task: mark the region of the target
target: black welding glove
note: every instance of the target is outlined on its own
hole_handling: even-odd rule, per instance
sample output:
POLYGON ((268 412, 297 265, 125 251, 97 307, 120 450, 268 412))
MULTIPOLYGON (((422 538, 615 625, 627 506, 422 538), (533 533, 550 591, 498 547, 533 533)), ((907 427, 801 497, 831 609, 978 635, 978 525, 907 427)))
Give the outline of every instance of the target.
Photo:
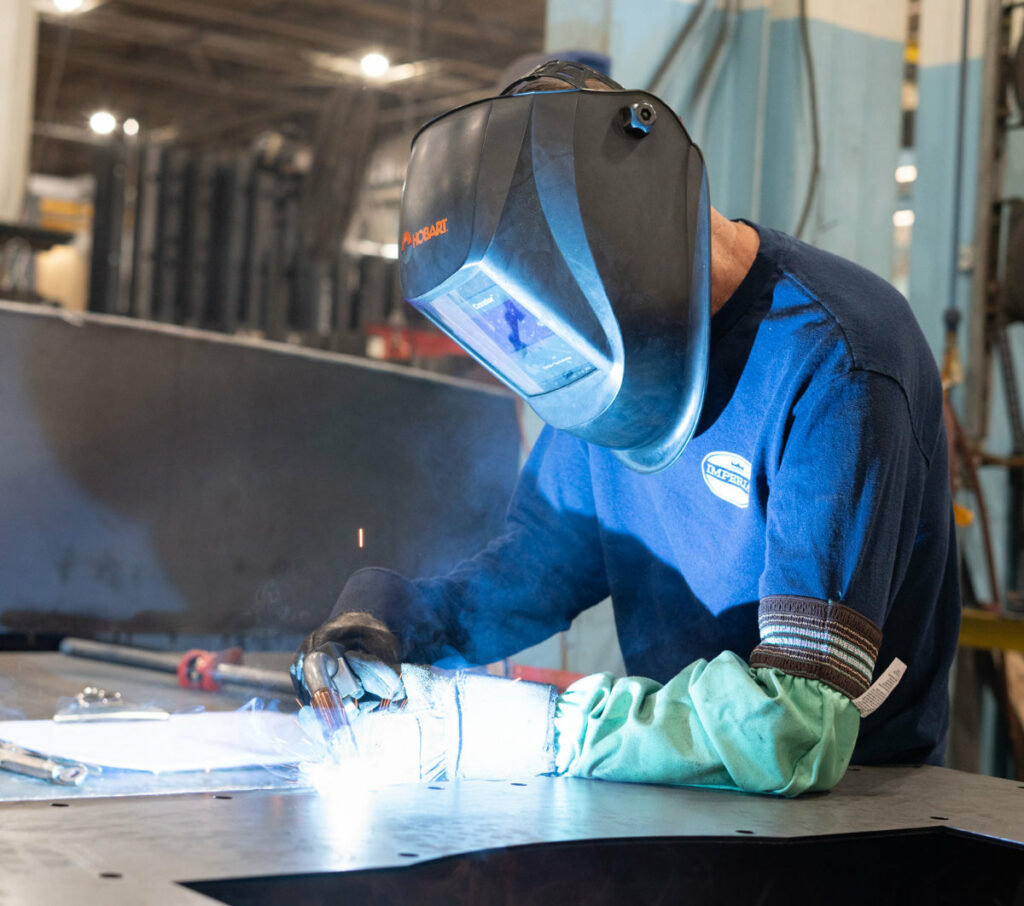
POLYGON ((396 698, 401 688, 399 642, 392 632, 378 619, 366 612, 348 611, 333 617, 311 633, 300 645, 289 671, 301 704, 309 704, 309 695, 302 680, 304 657, 314 651, 322 651, 334 657, 342 656, 360 687, 360 698, 366 693, 375 699, 396 698))

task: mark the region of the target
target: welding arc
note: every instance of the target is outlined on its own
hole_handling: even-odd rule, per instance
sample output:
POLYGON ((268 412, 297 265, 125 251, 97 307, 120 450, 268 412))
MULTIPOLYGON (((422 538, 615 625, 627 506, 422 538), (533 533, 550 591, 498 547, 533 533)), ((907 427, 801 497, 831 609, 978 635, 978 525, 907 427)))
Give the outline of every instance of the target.
POLYGON ((358 752, 355 736, 342 697, 333 689, 325 687, 313 691, 310 697, 310 702, 314 712, 329 738, 333 737, 343 730, 354 748, 358 752))

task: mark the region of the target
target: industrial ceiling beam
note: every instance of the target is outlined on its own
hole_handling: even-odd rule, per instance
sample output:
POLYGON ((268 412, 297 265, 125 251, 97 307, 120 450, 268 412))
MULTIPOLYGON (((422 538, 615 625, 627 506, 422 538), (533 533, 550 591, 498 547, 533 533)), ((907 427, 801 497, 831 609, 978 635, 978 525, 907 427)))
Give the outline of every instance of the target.
POLYGON ((500 23, 489 23, 476 17, 469 18, 440 15, 434 10, 426 10, 418 14, 407 6, 401 7, 377 0, 331 0, 330 9, 338 11, 347 11, 362 19, 391 27, 409 30, 411 18, 418 15, 418 23, 424 30, 448 37, 493 45, 518 50, 528 43, 532 36, 518 33, 515 28, 509 28, 500 23))
MULTIPOLYGON (((258 103, 273 103, 280 106, 289 106, 296 110, 319 110, 322 105, 322 95, 275 92, 265 87, 252 87, 223 80, 211 85, 209 80, 174 67, 136 61, 129 61, 93 52, 76 51, 74 61, 76 65, 159 84, 207 97, 216 96, 249 100, 258 103)), ((42 42, 39 48, 40 56, 49 56, 53 49, 42 42)))
MULTIPOLYGON (((340 80, 367 83, 355 58, 307 50, 298 54, 294 45, 278 41, 261 40, 209 30, 205 28, 126 14, 107 7, 90 14, 71 18, 44 13, 44 22, 55 27, 65 26, 78 31, 125 43, 166 48, 192 54, 198 51, 209 59, 289 73, 325 87, 336 86, 340 80)), ((372 84, 376 88, 406 94, 406 85, 413 86, 424 81, 445 84, 450 88, 465 87, 466 82, 492 83, 500 72, 496 68, 461 60, 434 59, 394 66, 385 76, 372 84)))
POLYGON ((34 121, 32 128, 33 134, 39 137, 78 144, 91 145, 101 145, 106 141, 86 127, 79 127, 61 123, 34 121))
POLYGON ((492 93, 486 89, 475 89, 475 90, 433 97, 409 104, 403 104, 388 108, 377 115, 377 124, 382 126, 408 123, 413 126, 425 122, 433 116, 486 97, 492 93))
MULTIPOLYGON (((268 15, 253 14, 242 10, 200 0, 176 0, 172 5, 165 0, 119 0, 119 5, 149 10, 164 15, 170 13, 176 16, 292 40, 307 46, 359 52, 376 43, 369 39, 340 34, 335 30, 292 22, 268 15)), ((493 36, 483 34, 480 29, 466 26, 460 37, 474 39, 476 48, 487 46, 495 50, 506 49, 519 50, 524 40, 503 33, 493 36)), ((435 16, 423 16, 423 29, 440 33, 435 27, 435 16)), ((363 12, 374 10, 374 15, 380 16, 381 4, 360 4, 363 12)), ((407 13, 400 24, 406 29, 410 26, 407 13)), ((400 53, 401 48, 393 44, 385 49, 400 53)), ((332 2, 331 9, 336 9, 340 5, 352 5, 332 2)), ((390 19, 392 14, 385 13, 390 19)))

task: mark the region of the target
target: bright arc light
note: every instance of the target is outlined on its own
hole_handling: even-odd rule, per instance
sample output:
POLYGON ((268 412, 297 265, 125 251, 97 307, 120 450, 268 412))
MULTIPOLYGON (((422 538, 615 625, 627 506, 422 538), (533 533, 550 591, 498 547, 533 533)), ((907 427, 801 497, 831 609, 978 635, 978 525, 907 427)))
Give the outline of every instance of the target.
POLYGON ((905 164, 897 167, 895 171, 895 178, 897 183, 904 184, 910 183, 916 181, 917 177, 917 169, 915 165, 911 164, 905 164))
POLYGON ((117 125, 117 121, 113 114, 108 111, 97 111, 91 115, 89 121, 90 129, 95 133, 101 135, 110 135, 115 129, 117 125))
POLYGON ((122 125, 122 129, 125 135, 134 136, 138 134, 140 126, 139 122, 134 118, 127 118, 122 125))
POLYGON ((84 0, 53 0, 53 4, 58 12, 67 14, 72 13, 78 10, 83 6, 84 0))
POLYGON ((915 221, 915 215, 913 210, 907 209, 902 209, 894 212, 892 219, 894 226, 899 227, 909 227, 913 225, 915 221))
POLYGON ((360 64, 363 71, 366 75, 372 78, 377 78, 385 74, 390 67, 390 63, 387 57, 377 52, 371 52, 362 57, 360 64))

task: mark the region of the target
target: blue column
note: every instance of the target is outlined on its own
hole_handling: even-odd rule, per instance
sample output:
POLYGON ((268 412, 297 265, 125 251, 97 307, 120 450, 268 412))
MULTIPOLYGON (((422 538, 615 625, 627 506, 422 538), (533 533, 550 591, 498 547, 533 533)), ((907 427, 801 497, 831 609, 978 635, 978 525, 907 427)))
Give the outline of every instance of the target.
MULTIPOLYGON (((609 53, 614 77, 628 87, 646 87, 660 60, 690 16, 701 13, 690 38, 655 92, 675 108, 707 157, 713 205, 730 217, 747 217, 792 233, 796 228, 809 183, 812 147, 806 73, 795 0, 763 0, 726 5, 660 0, 609 0, 595 5, 584 0, 548 0, 547 48, 584 47, 609 53), (695 98, 694 86, 725 25, 725 38, 703 95, 695 98)), ((816 198, 803 238, 854 260, 889 279, 892 263, 892 215, 897 203, 894 175, 899 153, 901 80, 906 23, 906 0, 810 0, 809 31, 817 85, 821 146, 816 198)))

